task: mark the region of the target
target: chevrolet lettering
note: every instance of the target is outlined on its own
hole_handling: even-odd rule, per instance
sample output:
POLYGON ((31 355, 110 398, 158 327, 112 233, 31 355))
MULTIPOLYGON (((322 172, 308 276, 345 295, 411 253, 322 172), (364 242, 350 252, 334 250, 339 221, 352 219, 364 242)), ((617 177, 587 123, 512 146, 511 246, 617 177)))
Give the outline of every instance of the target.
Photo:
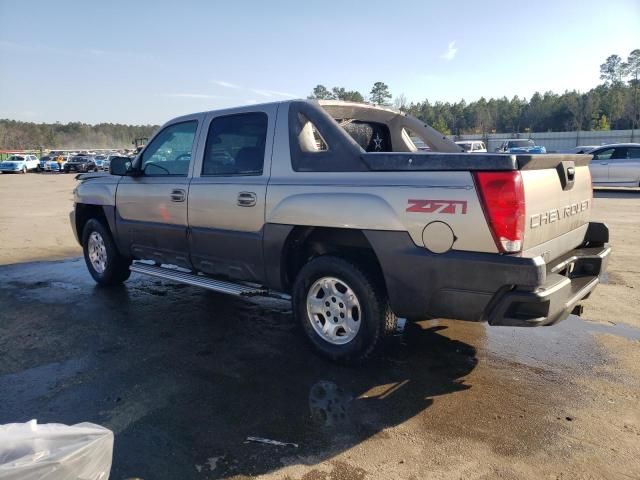
POLYGON ((530 224, 531 228, 536 228, 542 225, 553 223, 573 216, 588 210, 589 206, 589 200, 583 200, 582 202, 571 204, 559 209, 554 209, 538 214, 530 216, 530 224))

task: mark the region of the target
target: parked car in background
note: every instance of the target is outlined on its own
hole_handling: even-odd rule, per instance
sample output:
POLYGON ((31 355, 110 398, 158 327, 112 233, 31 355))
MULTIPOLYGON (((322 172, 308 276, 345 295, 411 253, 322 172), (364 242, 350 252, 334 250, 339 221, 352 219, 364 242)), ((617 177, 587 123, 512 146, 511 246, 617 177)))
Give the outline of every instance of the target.
POLYGON ((533 139, 510 139, 504 141, 499 148, 495 151, 500 153, 539 154, 546 153, 546 148, 543 146, 537 146, 533 139))
POLYGON ((4 173, 26 173, 29 171, 37 170, 39 163, 39 159, 34 155, 27 154, 23 155, 11 155, 6 161, 0 162, 0 171, 4 173))
POLYGON ((456 141, 455 143, 463 148, 465 152, 476 153, 487 153, 487 149, 483 141, 469 140, 462 141, 456 141))
POLYGON ((64 173, 75 172, 89 172, 93 171, 97 173, 98 169, 93 157, 88 155, 78 155, 71 158, 64 166, 64 173))
POLYGON ((589 152, 593 157, 590 166, 593 185, 604 186, 636 187, 640 186, 640 143, 629 143, 627 144, 612 144, 599 147, 589 152))
POLYGON ((51 157, 47 155, 40 158, 37 168, 38 171, 40 172, 45 171, 47 162, 51 160, 51 157))
POLYGON ((68 157, 64 156, 62 156, 62 162, 59 163, 56 159, 60 157, 55 157, 46 164, 45 169, 47 171, 63 173, 62 172, 68 160, 68 157))
POLYGON ((594 145, 590 145, 592 146, 577 146, 571 149, 565 150, 560 153, 582 154, 586 154, 599 147, 600 146, 594 145))
POLYGON ((99 170, 104 170, 104 162, 107 158, 107 156, 105 155, 99 154, 94 157, 94 161, 96 166, 99 170))

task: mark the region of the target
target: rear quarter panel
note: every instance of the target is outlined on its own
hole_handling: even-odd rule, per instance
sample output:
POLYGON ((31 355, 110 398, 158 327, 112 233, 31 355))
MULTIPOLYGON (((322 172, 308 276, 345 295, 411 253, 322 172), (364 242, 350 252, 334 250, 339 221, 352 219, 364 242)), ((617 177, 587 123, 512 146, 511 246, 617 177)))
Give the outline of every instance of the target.
POLYGON ((407 231, 416 245, 424 247, 423 230, 430 222, 441 221, 450 226, 456 238, 452 249, 494 253, 497 251, 476 193, 470 172, 388 172, 306 173, 290 171, 283 175, 274 171, 268 188, 266 207, 266 223, 317 226, 370 230, 407 231))

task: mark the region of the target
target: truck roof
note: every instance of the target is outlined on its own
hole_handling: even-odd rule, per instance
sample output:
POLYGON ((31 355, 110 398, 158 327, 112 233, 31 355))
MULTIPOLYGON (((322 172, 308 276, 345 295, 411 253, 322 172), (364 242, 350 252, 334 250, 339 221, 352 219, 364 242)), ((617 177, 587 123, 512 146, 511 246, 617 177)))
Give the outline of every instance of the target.
POLYGON ((396 134, 396 139, 403 135, 407 135, 411 132, 416 134, 434 151, 462 153, 462 148, 428 125, 422 120, 390 107, 363 103, 336 100, 290 99, 281 101, 241 106, 195 113, 186 115, 172 119, 162 126, 183 121, 195 120, 198 116, 214 113, 221 115, 250 112, 258 108, 272 107, 278 105, 286 105, 294 109, 309 108, 322 111, 335 120, 343 120, 368 122, 385 124, 388 128, 396 134))
POLYGON ((183 118, 187 118, 196 115, 255 108, 276 105, 288 104, 296 102, 303 102, 320 105, 327 111, 340 112, 344 114, 341 118, 355 118, 358 111, 365 111, 369 114, 373 113, 374 115, 379 117, 381 121, 388 121, 397 116, 406 116, 406 114, 391 107, 364 103, 335 100, 297 99, 289 99, 272 102, 265 102, 257 104, 243 105, 218 109, 196 112, 173 118, 170 122, 183 118))

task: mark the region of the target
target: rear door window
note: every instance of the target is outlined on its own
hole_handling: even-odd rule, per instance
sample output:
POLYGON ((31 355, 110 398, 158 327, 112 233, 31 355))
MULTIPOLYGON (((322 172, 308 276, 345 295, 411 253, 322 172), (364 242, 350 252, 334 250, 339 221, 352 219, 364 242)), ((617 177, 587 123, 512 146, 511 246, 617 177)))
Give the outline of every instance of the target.
POLYGON ((265 150, 268 122, 268 115, 263 112, 251 112, 214 118, 209 127, 201 176, 262 175, 263 171, 265 150))
POLYGON ((623 160, 627 159, 628 148, 626 147, 617 147, 611 157, 612 160, 623 160))
POLYGON ((627 154, 627 158, 636 160, 640 160, 640 147, 629 147, 628 150, 627 154))

